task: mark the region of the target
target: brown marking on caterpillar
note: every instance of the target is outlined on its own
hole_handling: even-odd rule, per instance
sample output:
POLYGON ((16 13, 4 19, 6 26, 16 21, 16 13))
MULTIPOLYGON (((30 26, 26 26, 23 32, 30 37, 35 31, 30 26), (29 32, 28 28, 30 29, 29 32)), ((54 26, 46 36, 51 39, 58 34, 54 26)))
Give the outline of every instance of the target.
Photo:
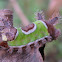
POLYGON ((5 34, 6 34, 8 40, 6 41, 10 41, 14 40, 17 32, 17 29, 13 28, 10 28, 10 32, 6 32, 5 34))
POLYGON ((5 43, 3 40, 1 43, 0 41, 0 46, 7 48, 9 47, 6 40, 5 43))
POLYGON ((0 46, 2 46, 6 48, 8 47, 7 41, 11 41, 15 39, 15 36, 17 32, 17 28, 16 30, 13 26, 13 12, 11 10, 5 9, 4 10, 0 10, 0 46))
POLYGON ((36 24, 32 23, 33 24, 30 24, 27 26, 23 28, 21 28, 22 32, 27 35, 28 34, 29 34, 35 31, 36 29, 36 24))
POLYGON ((17 32, 17 29, 13 28, 4 28, 4 29, 0 31, 0 42, 2 42, 3 41, 2 36, 3 35, 4 35, 8 38, 7 39, 6 41, 10 41, 14 40, 17 32))
POLYGON ((60 31, 56 29, 53 25, 48 22, 45 21, 45 23, 46 23, 48 27, 48 31, 50 34, 51 37, 52 35, 52 40, 56 40, 59 35, 60 35, 60 31))
POLYGON ((33 23, 31 24, 29 24, 29 25, 22 28, 21 29, 27 32, 32 29, 33 29, 34 25, 33 23))

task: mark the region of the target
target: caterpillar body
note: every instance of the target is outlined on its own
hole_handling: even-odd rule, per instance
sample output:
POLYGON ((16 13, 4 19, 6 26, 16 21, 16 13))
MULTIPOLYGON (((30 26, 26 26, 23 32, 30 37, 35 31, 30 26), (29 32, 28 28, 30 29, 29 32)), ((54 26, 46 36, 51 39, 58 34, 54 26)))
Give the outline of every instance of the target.
POLYGON ((47 27, 46 23, 40 20, 39 20, 37 21, 36 21, 24 28, 17 28, 17 32, 18 31, 16 35, 16 39, 12 41, 8 41, 8 44, 11 46, 16 46, 25 45, 30 42, 32 42, 45 36, 49 35, 48 31, 48 27, 47 27), (28 26, 32 25, 31 26, 31 27, 28 26), (29 28, 30 28, 30 29, 29 30, 29 28))

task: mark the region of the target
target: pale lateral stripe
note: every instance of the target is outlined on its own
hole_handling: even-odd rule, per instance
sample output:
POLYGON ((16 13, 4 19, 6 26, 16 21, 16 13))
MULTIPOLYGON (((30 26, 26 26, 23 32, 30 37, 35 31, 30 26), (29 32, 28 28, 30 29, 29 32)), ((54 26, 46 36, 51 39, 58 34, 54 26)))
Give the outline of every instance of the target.
POLYGON ((19 33, 18 30, 15 36, 15 40, 16 39, 19 33))
POLYGON ((48 27, 44 21, 40 20, 38 21, 41 21, 44 25, 48 30, 48 27))

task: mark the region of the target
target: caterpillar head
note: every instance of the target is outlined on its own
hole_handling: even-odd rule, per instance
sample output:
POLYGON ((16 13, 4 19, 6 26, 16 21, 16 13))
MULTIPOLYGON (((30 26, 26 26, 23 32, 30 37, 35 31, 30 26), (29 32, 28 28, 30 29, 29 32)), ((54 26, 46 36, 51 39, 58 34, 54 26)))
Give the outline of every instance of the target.
POLYGON ((2 42, 11 41, 15 39, 15 36, 17 31, 13 26, 13 12, 9 10, 5 9, 4 10, 0 10, 0 44, 2 42))

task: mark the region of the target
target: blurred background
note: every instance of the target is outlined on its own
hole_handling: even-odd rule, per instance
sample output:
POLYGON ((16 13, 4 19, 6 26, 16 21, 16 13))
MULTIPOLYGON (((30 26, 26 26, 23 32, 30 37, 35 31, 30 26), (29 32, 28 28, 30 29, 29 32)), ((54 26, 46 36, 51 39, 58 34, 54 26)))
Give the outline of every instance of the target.
POLYGON ((29 25, 29 23, 30 22, 34 22, 36 19, 36 15, 35 14, 39 11, 44 11, 46 15, 45 16, 47 20, 51 19, 52 17, 53 12, 54 14, 55 11, 53 10, 57 10, 55 14, 56 15, 53 15, 54 16, 56 16, 57 14, 57 17, 60 13, 60 18, 58 23, 56 27, 60 29, 61 31, 61 33, 58 39, 53 42, 51 42, 47 44, 46 43, 45 54, 45 62, 62 62, 62 29, 61 25, 62 27, 62 22, 61 18, 62 14, 62 9, 59 4, 62 2, 61 0, 55 0, 59 2, 56 3, 60 3, 56 5, 54 2, 56 1, 52 0, 53 2, 52 3, 54 4, 51 4, 50 0, 0 0, 0 9, 10 9, 14 12, 13 15, 13 20, 14 24, 13 22, 15 28, 16 27, 21 27, 23 23, 22 20, 24 20, 19 17, 24 16, 25 16, 26 22, 25 20, 25 24, 27 22, 29 25), (22 11, 22 15, 18 12, 22 11), (52 16, 50 17, 48 16, 52 16), (27 21, 30 20, 29 21, 29 22, 27 21))

